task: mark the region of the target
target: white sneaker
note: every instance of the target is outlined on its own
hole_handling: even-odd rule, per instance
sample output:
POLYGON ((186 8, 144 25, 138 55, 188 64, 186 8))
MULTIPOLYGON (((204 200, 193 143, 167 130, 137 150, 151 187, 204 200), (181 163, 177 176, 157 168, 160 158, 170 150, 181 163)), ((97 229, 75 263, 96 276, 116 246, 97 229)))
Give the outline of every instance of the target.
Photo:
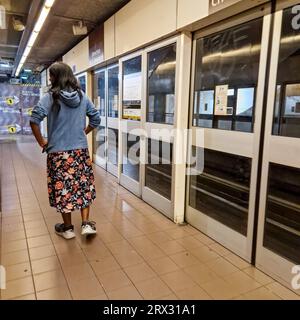
POLYGON ((83 223, 81 229, 82 227, 81 235, 87 235, 85 236, 92 235, 93 235, 97 233, 95 223, 96 225, 96 223, 92 221, 88 221, 88 222, 83 223))
POLYGON ((56 224, 55 226, 55 230, 56 234, 57 234, 68 240, 74 238, 76 236, 74 232, 74 227, 72 226, 66 228, 64 225, 65 224, 56 224))

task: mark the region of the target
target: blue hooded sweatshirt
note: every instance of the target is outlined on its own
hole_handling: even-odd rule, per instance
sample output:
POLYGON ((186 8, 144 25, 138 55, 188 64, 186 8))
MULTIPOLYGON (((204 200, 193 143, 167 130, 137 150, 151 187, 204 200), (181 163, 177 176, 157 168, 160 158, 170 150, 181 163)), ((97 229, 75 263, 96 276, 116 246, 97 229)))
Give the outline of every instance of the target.
POLYGON ((29 122, 39 125, 44 118, 47 117, 48 139, 48 146, 45 152, 50 153, 66 151, 88 148, 87 138, 85 133, 86 123, 86 116, 89 116, 89 125, 93 128, 99 127, 100 121, 100 116, 94 105, 86 95, 82 92, 82 99, 77 91, 73 91, 71 92, 62 90, 60 93, 59 103, 58 107, 53 105, 53 98, 50 92, 45 95, 34 108, 29 122))

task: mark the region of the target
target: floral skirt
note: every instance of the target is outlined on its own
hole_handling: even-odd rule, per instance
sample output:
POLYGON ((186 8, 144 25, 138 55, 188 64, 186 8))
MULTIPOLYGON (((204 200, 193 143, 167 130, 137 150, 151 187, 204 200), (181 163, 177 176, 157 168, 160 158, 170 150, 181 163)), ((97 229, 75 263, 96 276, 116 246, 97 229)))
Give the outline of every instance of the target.
POLYGON ((71 151, 51 153, 47 155, 47 161, 48 190, 50 206, 56 208, 59 213, 69 213, 73 211, 88 207, 96 197, 95 183, 93 170, 92 166, 92 162, 89 155, 88 149, 80 149, 71 151))

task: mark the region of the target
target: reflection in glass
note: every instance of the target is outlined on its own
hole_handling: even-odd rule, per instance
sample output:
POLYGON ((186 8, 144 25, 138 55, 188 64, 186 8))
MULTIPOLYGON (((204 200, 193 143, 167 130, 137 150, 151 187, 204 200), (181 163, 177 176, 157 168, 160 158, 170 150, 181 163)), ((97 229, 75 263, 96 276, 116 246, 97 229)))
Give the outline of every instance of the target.
MULTIPOLYGON (((251 159, 237 155, 206 149, 204 151, 204 169, 202 174, 196 175, 192 175, 190 179, 190 193, 189 202, 190 206, 208 216, 218 221, 232 229, 244 235, 247 235, 249 196, 251 165, 251 159)), ((203 157, 200 148, 193 147, 193 153, 198 157, 203 157)))
POLYGON ((108 128, 108 138, 107 136, 108 142, 108 147, 107 154, 108 162, 116 166, 118 165, 118 130, 116 129, 108 128))
POLYGON ((100 116, 105 116, 105 71, 101 71, 101 72, 95 74, 94 77, 95 77, 94 86, 95 99, 94 103, 96 108, 99 110, 100 114, 100 116))
POLYGON ((300 58, 300 53, 299 49, 300 45, 300 30, 297 28, 293 28, 292 22, 296 15, 292 13, 292 8, 288 8, 283 11, 280 50, 277 77, 277 86, 274 113, 273 134, 276 135, 300 138, 300 76, 299 72, 300 58))
POLYGON ((97 128, 98 129, 93 131, 93 154, 103 159, 105 159, 106 155, 105 154, 105 148, 106 148, 105 144, 106 140, 105 133, 105 128, 104 126, 100 126, 97 128))
POLYGON ((142 84, 141 67, 141 55, 132 59, 123 62, 123 107, 122 105, 123 112, 123 116, 122 114, 123 119, 137 120, 140 121, 141 119, 141 101, 142 89, 141 82, 142 84))
POLYGON ((84 74, 82 77, 81 75, 78 79, 79 84, 83 92, 86 93, 86 77, 84 74))
POLYGON ((118 102, 119 97, 118 92, 119 94, 119 70, 118 66, 108 69, 108 117, 117 118, 118 118, 118 108, 119 100, 118 102))
POLYGON ((140 138, 141 137, 126 133, 123 133, 123 156, 122 173, 127 176, 135 180, 135 181, 139 181, 140 173, 140 165, 139 161, 140 157, 140 138))
POLYGON ((148 54, 148 94, 147 117, 147 122, 174 124, 175 95, 175 84, 176 62, 176 43, 171 45, 154 51, 148 54))
POLYGON ((269 173, 268 194, 267 199, 266 216, 264 234, 264 241, 263 245, 267 248, 283 257, 288 259, 296 264, 300 264, 300 256, 299 252, 300 244, 300 169, 272 163, 270 163, 269 173))
POLYGON ((148 139, 148 164, 146 164, 145 185, 152 190, 158 193, 171 201, 172 172, 172 160, 173 144, 168 143, 160 141, 148 139))
POLYGON ((201 127, 250 132, 253 131, 253 121, 255 105, 255 95, 258 78, 262 28, 263 19, 261 18, 230 28, 218 33, 197 40, 196 51, 195 84, 193 125, 201 127))

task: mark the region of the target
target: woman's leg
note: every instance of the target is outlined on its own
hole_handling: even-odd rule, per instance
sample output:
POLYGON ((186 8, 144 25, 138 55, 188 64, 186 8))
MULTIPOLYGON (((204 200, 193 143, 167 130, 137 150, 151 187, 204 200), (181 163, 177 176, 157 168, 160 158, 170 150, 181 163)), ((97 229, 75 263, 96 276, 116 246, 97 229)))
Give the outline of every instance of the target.
POLYGON ((89 221, 89 217, 90 207, 86 207, 86 208, 81 209, 81 212, 82 222, 87 222, 89 221))
POLYGON ((64 226, 67 227, 71 226, 72 224, 71 213, 62 213, 62 217, 64 222, 64 226))

